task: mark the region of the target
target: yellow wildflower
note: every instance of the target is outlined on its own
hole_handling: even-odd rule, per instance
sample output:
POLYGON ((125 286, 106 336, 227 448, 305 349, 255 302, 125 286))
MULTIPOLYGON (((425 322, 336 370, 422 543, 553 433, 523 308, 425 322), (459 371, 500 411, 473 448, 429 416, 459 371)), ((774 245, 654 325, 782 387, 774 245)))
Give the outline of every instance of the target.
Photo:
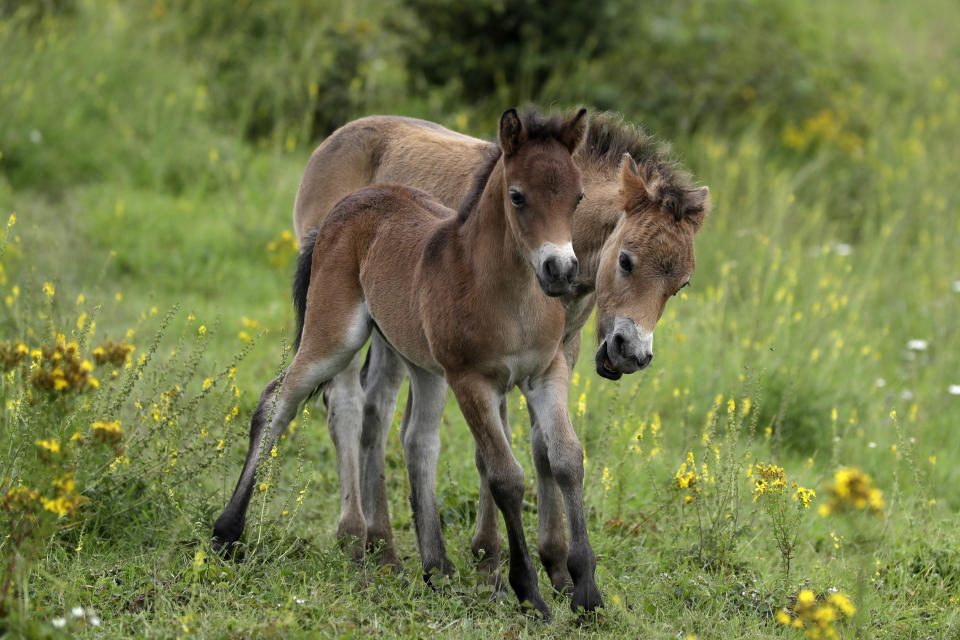
POLYGON ((60 453, 60 446, 58 440, 54 438, 52 438, 48 440, 38 440, 34 443, 40 448, 53 453, 60 453))

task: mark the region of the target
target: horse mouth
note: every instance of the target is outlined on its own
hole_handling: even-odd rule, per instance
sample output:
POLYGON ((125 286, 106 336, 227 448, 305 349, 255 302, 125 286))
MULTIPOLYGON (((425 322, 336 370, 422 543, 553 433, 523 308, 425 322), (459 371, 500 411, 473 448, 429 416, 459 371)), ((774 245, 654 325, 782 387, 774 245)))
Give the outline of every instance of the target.
POLYGON ((605 378, 612 380, 619 380, 623 375, 614 365, 610 359, 608 353, 605 339, 598 348, 595 357, 595 363, 597 374, 605 378))

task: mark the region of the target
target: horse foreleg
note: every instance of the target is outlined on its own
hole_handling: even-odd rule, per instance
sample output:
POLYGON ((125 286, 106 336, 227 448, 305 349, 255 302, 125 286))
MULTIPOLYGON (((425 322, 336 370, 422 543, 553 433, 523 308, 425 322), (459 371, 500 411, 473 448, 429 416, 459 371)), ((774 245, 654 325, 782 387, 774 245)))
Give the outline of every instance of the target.
MULTIPOLYGON (((477 450, 475 454, 480 479, 476 528, 471 544, 472 553, 478 561, 477 571, 484 577, 486 583, 494 587, 494 597, 498 598, 505 594, 506 587, 503 581, 500 568, 500 559, 501 545, 499 527, 500 513, 490 491, 485 468, 477 450)), ((499 411, 504 433, 509 442, 511 436, 507 408, 507 396, 502 396, 499 411)))
POLYGON ((396 407, 397 399, 405 374, 403 363, 378 333, 374 332, 371 341, 365 373, 361 378, 364 394, 362 426, 360 445, 360 481, 363 512, 366 518, 368 550, 375 551, 380 564, 399 566, 394 546, 385 480, 385 460, 386 446, 396 407))
POLYGON ((559 352, 545 373, 538 379, 533 381, 524 391, 539 428, 547 444, 547 459, 550 473, 560 488, 565 505, 569 537, 567 568, 573 580, 571 607, 575 612, 581 610, 591 611, 602 606, 602 600, 594 579, 596 560, 588 539, 583 506, 583 449, 573 429, 567 404, 567 367, 563 352, 559 352))
POLYGON ((540 558, 549 576, 554 589, 557 593, 569 594, 572 584, 571 576, 567 568, 568 554, 568 546, 564 529, 562 493, 550 467, 548 442, 531 409, 531 442, 536 473, 538 492, 538 549, 540 558))
POLYGON ((535 569, 526 544, 521 513, 524 490, 524 479, 523 470, 511 451, 509 440, 505 436, 499 412, 502 395, 483 378, 468 375, 450 378, 451 386, 458 400, 462 412, 473 433, 477 450, 478 470, 486 476, 493 499, 503 515, 507 531, 510 558, 509 581, 524 609, 537 611, 547 620, 551 614, 540 593, 535 569))
POLYGON ((411 401, 407 407, 408 417, 401 435, 403 443, 411 490, 410 498, 418 544, 420 550, 425 580, 429 583, 433 572, 438 571, 449 577, 453 575, 453 566, 446 554, 445 544, 442 535, 436 492, 436 472, 440 449, 439 426, 446 401, 446 385, 443 378, 410 364, 411 401))

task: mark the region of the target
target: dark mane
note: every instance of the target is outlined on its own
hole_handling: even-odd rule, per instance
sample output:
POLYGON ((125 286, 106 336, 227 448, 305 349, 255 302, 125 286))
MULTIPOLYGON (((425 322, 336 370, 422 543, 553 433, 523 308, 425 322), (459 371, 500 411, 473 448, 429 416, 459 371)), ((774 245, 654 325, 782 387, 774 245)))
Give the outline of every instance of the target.
POLYGON ((459 208, 457 218, 460 223, 466 221, 470 214, 476 207, 485 188, 491 174, 502 154, 500 147, 496 144, 492 144, 485 152, 486 155, 482 163, 475 173, 471 187, 461 203, 459 208))
MULTIPOLYGON (((527 108, 520 116, 528 141, 538 141, 560 138, 564 125, 569 121, 569 114, 556 114, 544 115, 534 108, 527 108)), ((464 222, 476 207, 492 172, 502 153, 498 144, 493 141, 487 155, 475 174, 471 188, 460 205, 457 218, 460 223, 464 222)))
POLYGON ((673 156, 668 144, 660 141, 639 126, 625 122, 620 115, 607 111, 591 115, 586 140, 578 153, 578 159, 592 163, 602 171, 616 171, 624 153, 629 153, 637 164, 642 175, 659 174, 661 181, 657 206, 678 217, 685 192, 694 187, 692 177, 673 156))

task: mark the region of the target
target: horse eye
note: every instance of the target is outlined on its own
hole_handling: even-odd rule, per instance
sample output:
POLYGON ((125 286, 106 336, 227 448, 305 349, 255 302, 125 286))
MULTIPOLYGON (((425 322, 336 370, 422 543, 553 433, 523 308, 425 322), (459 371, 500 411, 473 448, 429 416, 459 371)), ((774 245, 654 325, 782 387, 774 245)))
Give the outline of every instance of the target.
POLYGON ((516 208, 520 208, 524 206, 526 202, 524 195, 520 191, 511 189, 509 195, 511 202, 516 208))
POLYGON ((576 204, 579 205, 583 199, 585 195, 582 191, 578 196, 577 199, 576 204))
POLYGON ((629 273, 633 270, 633 263, 629 256, 626 252, 622 252, 619 254, 619 258, 618 262, 620 267, 624 272, 629 273))

